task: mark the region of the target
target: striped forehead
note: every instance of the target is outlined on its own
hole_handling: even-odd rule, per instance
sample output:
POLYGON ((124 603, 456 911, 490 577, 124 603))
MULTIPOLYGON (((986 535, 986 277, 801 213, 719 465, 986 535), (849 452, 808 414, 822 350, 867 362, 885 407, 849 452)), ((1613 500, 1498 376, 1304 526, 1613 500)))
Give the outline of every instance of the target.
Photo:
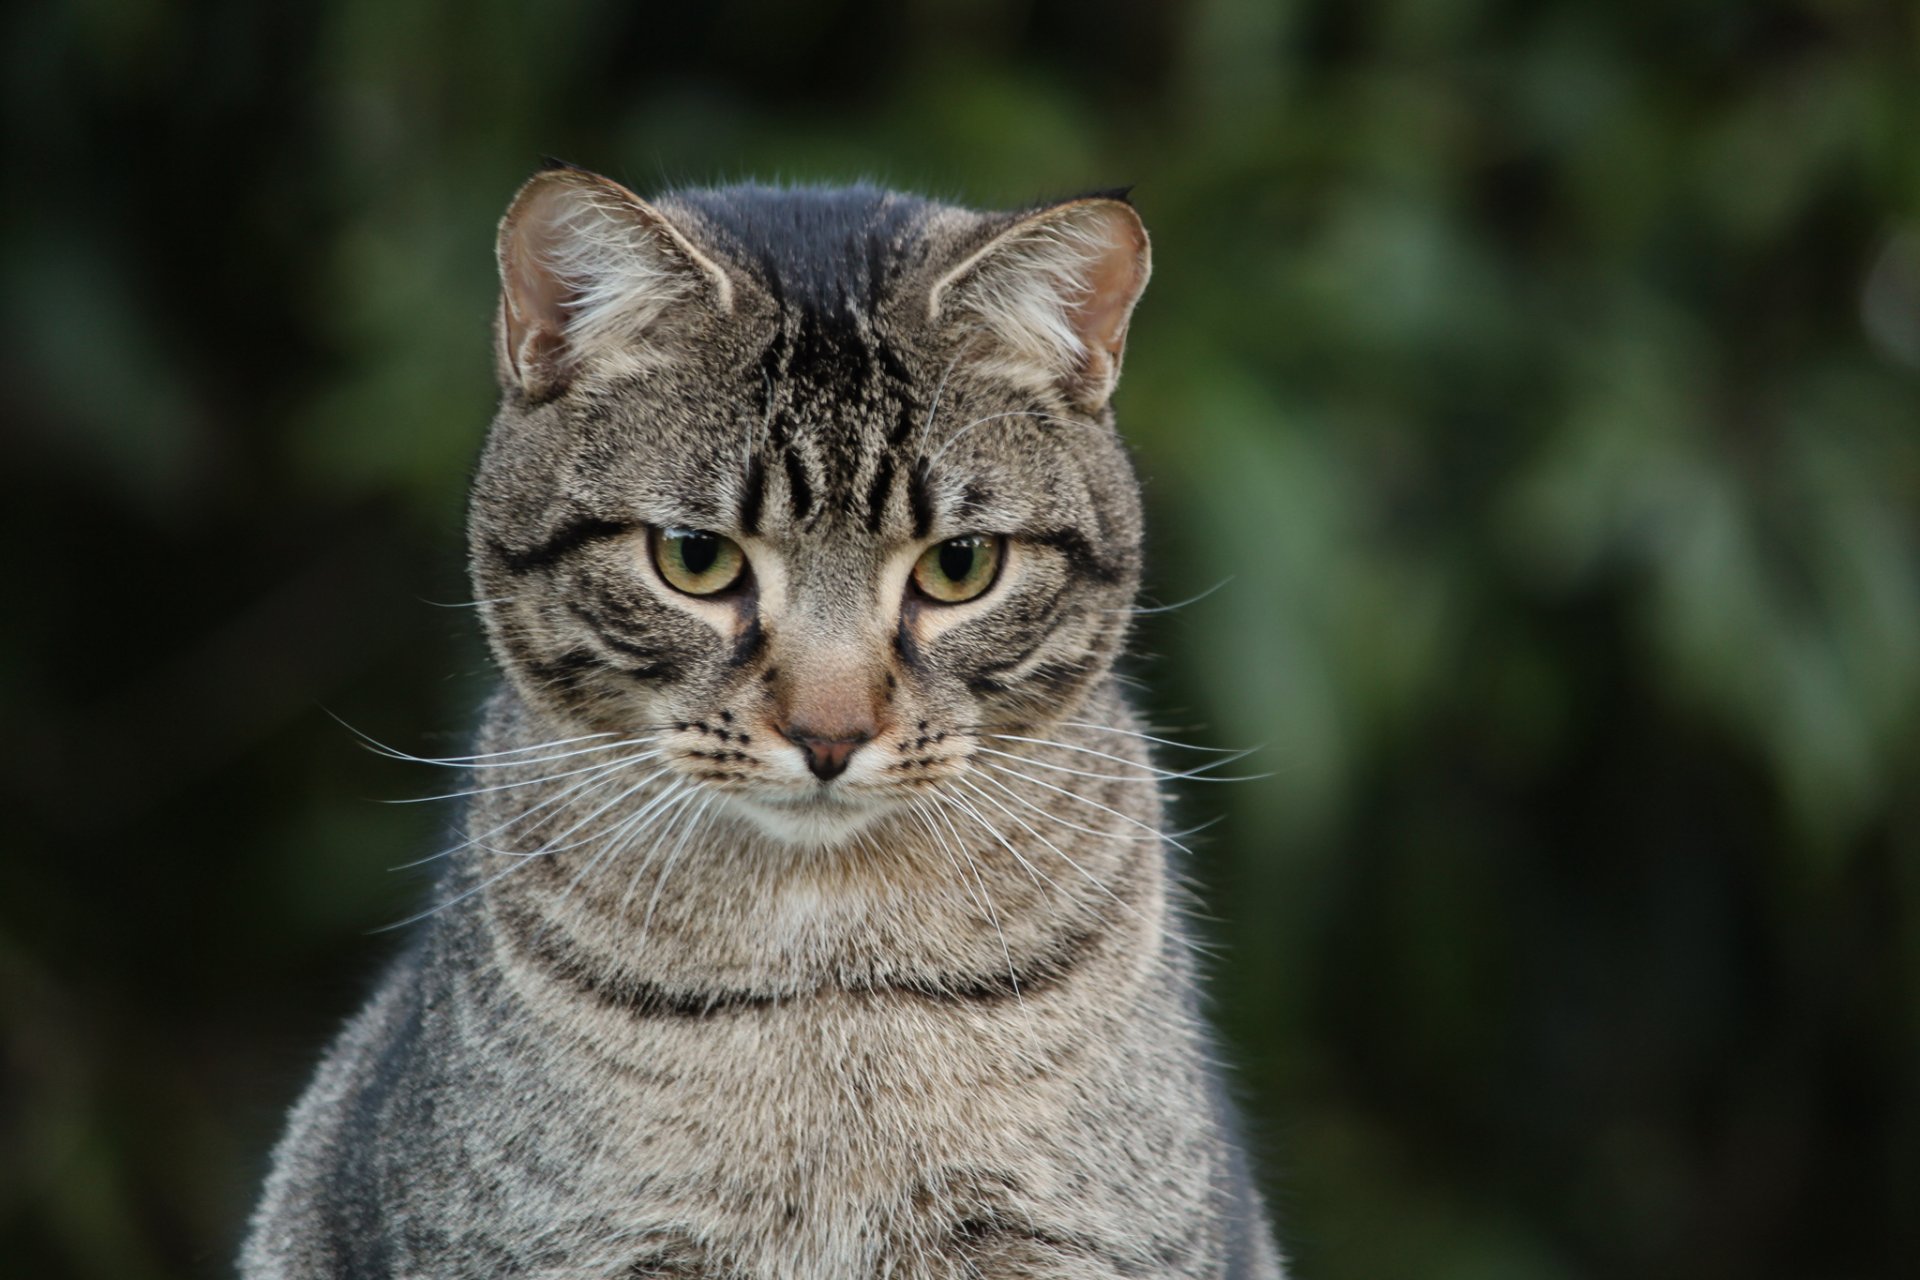
POLYGON ((826 191, 735 188, 684 195, 729 256, 752 274, 774 306, 757 370, 766 407, 753 439, 739 500, 738 527, 750 534, 813 526, 832 517, 878 534, 892 524, 925 525, 912 514, 926 507, 923 483, 918 498, 910 491, 914 467, 904 461, 922 412, 922 393, 881 316, 919 239, 925 204, 871 189, 826 191))
POLYGON ((849 358, 829 366, 832 371, 809 379, 767 377, 768 409, 756 428, 739 494, 738 528, 752 535, 833 525, 841 529, 924 537, 933 520, 924 442, 917 429, 924 412, 912 387, 874 361, 864 366, 849 358))

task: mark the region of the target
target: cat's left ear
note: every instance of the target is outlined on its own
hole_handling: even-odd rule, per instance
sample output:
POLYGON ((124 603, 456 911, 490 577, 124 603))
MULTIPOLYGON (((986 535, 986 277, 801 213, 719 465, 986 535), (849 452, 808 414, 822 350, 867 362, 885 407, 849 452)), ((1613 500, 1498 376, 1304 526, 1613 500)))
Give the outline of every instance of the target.
POLYGON ((935 285, 929 305, 939 324, 970 326, 975 356, 1012 379, 1063 391, 1079 409, 1095 413, 1104 407, 1118 378, 1129 318, 1150 274, 1150 249, 1145 227, 1129 203, 1116 197, 1093 197, 1067 201, 1019 219, 962 262, 935 285))
POLYGON ((615 370, 643 368, 670 358, 673 329, 704 305, 724 312, 731 305, 731 285, 724 271, 689 241, 661 211, 609 178, 557 163, 532 177, 519 191, 500 224, 497 250, 502 289, 497 355, 502 382, 537 400, 559 394, 586 365, 615 370))

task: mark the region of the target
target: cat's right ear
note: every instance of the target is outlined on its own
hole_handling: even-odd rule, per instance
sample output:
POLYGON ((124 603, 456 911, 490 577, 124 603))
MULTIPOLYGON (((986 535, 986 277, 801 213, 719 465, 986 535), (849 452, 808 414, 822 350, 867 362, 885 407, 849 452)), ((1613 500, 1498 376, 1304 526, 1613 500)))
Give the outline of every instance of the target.
POLYGON ((615 181, 569 166, 555 166, 536 175, 521 188, 500 223, 497 251, 502 288, 496 351, 501 382, 539 401, 561 393, 586 362, 621 372, 657 365, 670 357, 667 332, 689 306, 704 303, 725 312, 732 305, 731 285, 724 271, 680 233, 661 212, 615 181))
POLYGON ((929 306, 935 319, 960 329, 984 363, 1011 379, 1064 393, 1074 406, 1090 414, 1102 411, 1117 381, 1129 318, 1150 274, 1150 245, 1139 216, 1123 198, 1096 196, 1069 200, 1018 218, 934 285, 929 306))

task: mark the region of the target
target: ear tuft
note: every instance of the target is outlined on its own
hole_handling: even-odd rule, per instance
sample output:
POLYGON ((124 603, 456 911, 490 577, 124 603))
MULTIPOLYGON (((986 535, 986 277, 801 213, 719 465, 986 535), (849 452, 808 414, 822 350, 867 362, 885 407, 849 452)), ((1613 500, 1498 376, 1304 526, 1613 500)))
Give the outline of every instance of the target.
POLYGON ((1150 273, 1150 243, 1139 217, 1124 200, 1104 195, 1071 200, 1018 221, 953 270, 932 291, 931 308, 945 323, 977 326, 976 353, 983 362, 1018 381, 1039 383, 1064 392, 1078 408, 1096 413, 1106 404, 1117 381, 1129 318, 1150 273))
POLYGON ((689 242, 659 211, 614 181, 568 165, 545 168, 522 186, 501 222, 498 244, 502 297, 498 354, 502 379, 537 400, 560 393, 587 360, 618 369, 648 367, 670 356, 662 335, 671 317, 703 296, 724 310, 730 303, 730 286, 724 272, 689 242))

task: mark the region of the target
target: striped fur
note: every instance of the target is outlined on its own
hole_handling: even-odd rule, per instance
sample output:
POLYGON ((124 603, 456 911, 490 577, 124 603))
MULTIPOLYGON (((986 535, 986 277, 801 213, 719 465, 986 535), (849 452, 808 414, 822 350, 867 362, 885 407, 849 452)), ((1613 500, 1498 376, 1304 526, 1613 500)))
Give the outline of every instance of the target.
POLYGON ((1146 238, 1123 201, 1099 197, 1017 214, 981 214, 870 189, 681 191, 648 204, 606 180, 564 167, 535 177, 502 226, 501 407, 474 484, 470 549, 489 639, 506 678, 478 738, 465 831, 412 945, 326 1056, 279 1149, 241 1264, 248 1277, 505 1276, 786 1280, 1280 1276, 1199 1017, 1187 931, 1173 906, 1156 773, 1114 679, 1141 560, 1138 488, 1105 402, 1146 265, 1146 238), (676 593, 650 563, 647 533, 660 527, 714 530, 740 543, 751 567, 739 588, 707 599, 676 593), (938 605, 907 585, 921 551, 967 533, 1007 537, 1000 577, 978 601, 938 605), (842 775, 811 775, 793 725, 837 718, 863 728, 842 775))

